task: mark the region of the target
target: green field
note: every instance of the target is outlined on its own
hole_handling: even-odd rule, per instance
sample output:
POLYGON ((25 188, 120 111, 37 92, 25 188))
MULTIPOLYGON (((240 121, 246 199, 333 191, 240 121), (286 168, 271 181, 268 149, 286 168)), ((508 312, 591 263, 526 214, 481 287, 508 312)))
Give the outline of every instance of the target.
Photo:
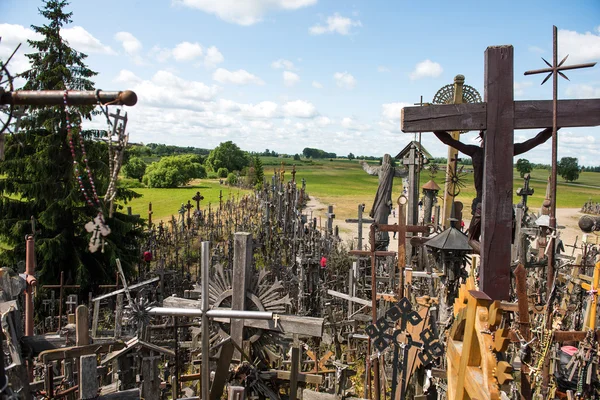
POLYGON ((250 192, 250 191, 219 184, 219 180, 203 180, 195 181, 186 187, 165 189, 151 188, 138 188, 132 189, 143 196, 140 198, 134 199, 126 205, 131 206, 133 214, 138 214, 144 218, 148 217, 148 203, 152 202, 153 220, 169 219, 171 215, 177 215, 182 203, 184 205, 189 199, 194 207, 196 203, 192 199, 198 190, 204 198, 200 204, 201 208, 205 208, 210 204, 218 206, 220 191, 222 190, 223 202, 232 196, 236 198, 250 192))
MULTIPOLYGON (((318 199, 325 205, 333 204, 337 219, 355 218, 358 204, 366 203, 366 211, 370 210, 378 185, 378 176, 371 176, 364 172, 357 160, 317 160, 310 162, 295 162, 290 158, 265 157, 263 161, 265 176, 270 179, 274 169, 279 170, 282 160, 285 164, 285 179, 291 179, 292 164, 296 165, 296 180, 300 186, 302 178, 306 180, 307 192, 318 199)), ((219 180, 201 180, 193 182, 190 186, 174 189, 162 189, 138 188, 133 190, 144 196, 129 203, 134 213, 146 218, 149 202, 153 203, 153 220, 165 219, 177 212, 182 204, 193 197, 197 190, 206 198, 200 203, 203 208, 210 204, 219 204, 219 190, 223 190, 223 197, 244 195, 247 191, 219 184, 219 180)), ((583 172, 576 183, 566 184, 560 177, 558 185, 558 207, 567 208, 580 208, 587 200, 600 201, 600 173, 583 172)), ((539 207, 545 197, 546 183, 549 171, 545 170, 535 170, 531 173, 532 179, 530 185, 536 191, 529 199, 528 204, 534 208, 539 207)), ((466 173, 463 177, 465 186, 457 198, 465 204, 465 210, 469 209, 471 201, 475 196, 472 173, 466 173)), ((393 197, 395 201, 402 191, 402 183, 400 178, 395 178, 393 197)), ((515 169, 513 183, 515 190, 524 184, 515 169)), ((439 171, 434 180, 442 189, 444 182, 444 171, 439 171)), ((421 186, 430 179, 428 171, 422 171, 420 182, 421 186)), ((520 202, 520 198, 514 194, 514 203, 520 202)), ((439 195, 444 195, 442 190, 439 195)))

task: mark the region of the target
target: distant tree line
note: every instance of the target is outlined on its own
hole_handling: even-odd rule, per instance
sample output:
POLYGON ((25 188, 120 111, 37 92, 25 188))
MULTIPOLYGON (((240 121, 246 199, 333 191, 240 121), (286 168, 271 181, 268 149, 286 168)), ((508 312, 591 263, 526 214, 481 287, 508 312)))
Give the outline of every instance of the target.
POLYGON ((190 154, 202 156, 207 156, 211 150, 209 149, 198 148, 189 146, 180 146, 151 143, 148 144, 132 144, 128 151, 131 156, 144 157, 160 157, 169 156, 190 154))
POLYGON ((337 157, 336 153, 328 152, 326 152, 322 150, 313 148, 308 148, 308 147, 303 149, 302 154, 303 154, 305 158, 321 159, 328 158, 337 158, 337 157))

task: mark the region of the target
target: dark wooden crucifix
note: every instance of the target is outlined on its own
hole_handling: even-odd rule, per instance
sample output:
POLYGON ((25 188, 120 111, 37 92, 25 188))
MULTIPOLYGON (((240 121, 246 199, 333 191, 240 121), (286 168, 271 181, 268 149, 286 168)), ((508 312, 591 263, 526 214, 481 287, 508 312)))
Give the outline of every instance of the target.
MULTIPOLYGON (((451 131, 462 130, 486 130, 485 136, 482 211, 482 234, 480 280, 480 289, 494 300, 509 300, 512 226, 513 155, 505 149, 514 147, 513 135, 515 129, 535 129, 553 126, 553 101, 514 101, 514 62, 513 47, 509 45, 488 47, 485 52, 485 102, 445 105, 433 105, 426 107, 405 107, 402 111, 401 123, 403 132, 451 131)), ((557 101, 556 126, 565 127, 600 126, 600 99, 587 99, 585 100, 565 100, 557 101)))

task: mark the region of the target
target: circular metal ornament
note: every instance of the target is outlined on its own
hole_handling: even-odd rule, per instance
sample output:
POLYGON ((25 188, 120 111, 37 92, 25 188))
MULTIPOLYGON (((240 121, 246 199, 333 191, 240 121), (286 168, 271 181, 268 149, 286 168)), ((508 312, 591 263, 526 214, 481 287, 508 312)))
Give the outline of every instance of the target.
MULTIPOLYGON (((432 102, 434 104, 452 104, 454 99, 454 84, 448 84, 439 89, 435 95, 432 102)), ((480 94, 474 87, 467 85, 463 85, 463 103, 482 103, 482 98, 480 94)), ((468 131, 460 131, 462 134, 468 131)))

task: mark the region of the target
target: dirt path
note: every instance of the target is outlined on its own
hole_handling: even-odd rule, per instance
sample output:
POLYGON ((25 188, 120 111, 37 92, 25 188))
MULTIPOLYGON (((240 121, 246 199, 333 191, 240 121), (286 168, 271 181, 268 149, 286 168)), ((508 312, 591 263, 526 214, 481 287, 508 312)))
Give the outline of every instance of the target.
MULTIPOLYGON (((565 245, 572 245, 576 238, 580 244, 583 234, 578 226, 579 218, 584 214, 577 208, 559 208, 557 211, 557 222, 560 227, 564 227, 560 231, 560 237, 565 245)), ((326 227, 326 219, 327 205, 320 202, 318 198, 311 196, 304 211, 304 213, 310 216, 318 218, 322 227, 326 227)), ((340 219, 335 219, 333 224, 339 226, 339 235, 345 243, 357 239, 358 225, 355 223, 348 223, 340 219)), ((367 243, 368 240, 369 224, 363 224, 363 243, 367 243)), ((390 249, 397 249, 397 240, 390 235, 390 249)), ((390 215, 388 223, 393 224, 398 222, 397 217, 390 215)), ((571 254, 572 249, 566 246, 565 253, 571 254)), ((364 218, 368 218, 368 208, 365 212, 364 218)), ((537 213, 538 209, 531 209, 531 212, 537 213)), ((465 224, 468 226, 469 220, 465 220, 465 224)))

